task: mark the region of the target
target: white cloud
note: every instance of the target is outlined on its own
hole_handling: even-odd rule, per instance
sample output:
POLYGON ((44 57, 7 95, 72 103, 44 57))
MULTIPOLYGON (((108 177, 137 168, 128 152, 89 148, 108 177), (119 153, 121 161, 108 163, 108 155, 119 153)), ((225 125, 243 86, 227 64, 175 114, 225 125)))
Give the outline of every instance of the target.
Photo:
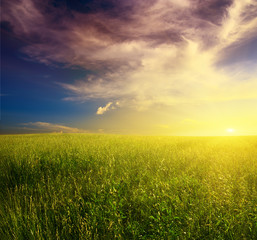
POLYGON ((119 107, 121 107, 121 103, 118 101, 114 102, 115 103, 111 102, 108 102, 104 107, 100 107, 98 108, 96 113, 97 115, 101 115, 110 110, 114 110, 118 108, 119 107))
POLYGON ((97 115, 101 115, 110 110, 110 108, 113 103, 111 102, 107 103, 106 106, 102 107, 100 107, 98 108, 96 113, 97 115))
MULTIPOLYGON (((171 46, 164 44, 158 47, 152 48, 145 45, 141 44, 141 50, 145 55, 141 58, 142 66, 135 71, 125 73, 121 76, 120 74, 113 74, 111 81, 103 79, 96 80, 92 82, 86 81, 79 81, 73 84, 62 84, 62 86, 74 93, 75 97, 70 97, 69 100, 108 99, 117 99, 122 102, 122 106, 130 107, 139 110, 143 110, 149 108, 154 104, 175 105, 182 103, 193 103, 223 101, 238 99, 257 98, 257 78, 246 72, 241 72, 241 74, 236 76, 225 69, 217 69, 214 64, 216 60, 216 49, 201 50, 199 43, 195 42, 191 40, 187 40, 187 44, 182 47, 171 46), (242 79, 247 79, 247 81, 242 81, 242 79)), ((102 114, 110 109, 110 105, 98 108, 97 114, 102 114)))
MULTIPOLYGON (((94 79, 92 82, 87 79, 78 81, 72 84, 61 84, 64 88, 69 90, 74 95, 65 99, 68 100, 109 99, 117 99, 123 103, 122 105, 140 110, 148 109, 154 104, 174 105, 182 103, 194 103, 222 101, 241 99, 257 98, 257 93, 255 90, 257 86, 257 80, 252 73, 247 72, 244 65, 234 67, 237 73, 233 70, 224 66, 217 68, 216 63, 229 55, 233 56, 233 49, 228 48, 246 38, 251 38, 253 34, 253 30, 257 28, 257 18, 253 17, 249 19, 243 18, 243 13, 247 16, 247 7, 251 6, 255 8, 257 4, 250 0, 245 1, 247 2, 237 1, 227 9, 228 13, 227 17, 224 16, 222 23, 216 25, 198 18, 191 16, 190 24, 184 20, 182 15, 180 24, 177 24, 179 13, 173 15, 173 20, 170 24, 175 32, 180 32, 183 28, 182 41, 177 44, 169 42, 165 42, 155 45, 141 39, 123 43, 116 43, 94 54, 94 58, 108 61, 114 56, 133 65, 138 63, 138 67, 124 68, 120 68, 119 71, 112 71, 94 79), (197 24, 202 26, 196 29, 197 24), (214 42, 208 46, 210 41, 214 42)), ((172 8, 160 8, 169 1, 158 1, 158 13, 155 12, 147 19, 148 23, 142 31, 149 32, 148 27, 168 27, 163 21, 163 16, 165 16, 165 20, 169 21, 168 13, 176 11, 172 8)), ((100 107, 98 115, 110 110, 104 107, 100 107)), ((230 57, 229 61, 233 62, 235 60, 230 57)), ((186 7, 184 11, 190 15, 186 7)), ((146 19, 142 18, 139 20, 143 21, 146 19)), ((247 63, 252 64, 256 66, 256 63, 247 63)), ((137 27, 133 32, 137 32, 137 27)))
POLYGON ((82 129, 74 128, 58 124, 56 124, 45 122, 30 122, 28 123, 23 123, 22 125, 26 126, 26 130, 42 131, 47 132, 56 132, 73 133, 82 133, 87 132, 86 130, 82 129))

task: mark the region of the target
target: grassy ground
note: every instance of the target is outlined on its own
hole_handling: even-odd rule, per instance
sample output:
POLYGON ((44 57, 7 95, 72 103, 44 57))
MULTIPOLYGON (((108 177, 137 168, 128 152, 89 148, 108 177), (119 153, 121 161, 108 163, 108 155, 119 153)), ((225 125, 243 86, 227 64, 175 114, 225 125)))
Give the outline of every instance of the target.
POLYGON ((38 135, 0 136, 0 239, 139 239, 257 239, 257 137, 146 137, 78 134, 44 134, 38 135))

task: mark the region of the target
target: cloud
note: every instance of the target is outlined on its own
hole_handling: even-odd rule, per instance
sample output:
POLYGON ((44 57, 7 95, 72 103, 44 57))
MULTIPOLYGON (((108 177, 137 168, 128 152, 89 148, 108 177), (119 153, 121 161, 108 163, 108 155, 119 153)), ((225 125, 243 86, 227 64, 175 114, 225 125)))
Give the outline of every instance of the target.
POLYGON ((14 32, 30 43, 22 50, 32 58, 46 64, 51 64, 62 63, 65 67, 78 66, 93 70, 101 70, 101 72, 128 71, 136 68, 141 65, 141 59, 145 53, 141 51, 141 44, 145 45, 150 49, 163 44, 178 45, 184 42, 183 36, 190 38, 199 39, 207 45, 213 37, 214 40, 218 29, 216 25, 213 21, 209 21, 209 17, 213 15, 213 19, 219 19, 223 17, 225 13, 227 4, 214 4, 215 1, 205 1, 205 5, 201 2, 197 1, 155 0, 131 1, 114 1, 110 0, 106 1, 90 2, 83 4, 74 4, 70 1, 68 1, 69 8, 61 3, 57 8, 55 2, 50 1, 42 3, 42 1, 23 0, 3 1, 3 21, 12 26, 14 32), (206 16, 198 12, 203 8, 208 14, 206 16))
POLYGON ((228 11, 228 17, 224 23, 219 35, 221 43, 219 47, 219 56, 218 63, 223 64, 233 64, 233 62, 249 62, 247 58, 256 63, 256 58, 251 57, 251 53, 256 53, 257 51, 256 44, 255 44, 257 37, 257 2, 253 0, 248 0, 246 1, 235 1, 231 7, 228 11))
POLYGON ((98 108, 97 114, 102 114, 110 109, 112 102, 117 101, 121 102, 122 106, 140 110, 148 109, 157 104, 172 106, 184 103, 194 103, 224 101, 239 99, 257 98, 256 88, 257 80, 254 70, 250 72, 244 67, 250 65, 252 69, 256 69, 256 57, 248 58, 248 53, 245 58, 241 58, 240 65, 236 65, 235 56, 241 56, 243 51, 257 51, 255 43, 257 22, 257 2, 253 0, 208 0, 204 1, 196 0, 156 0, 128 1, 124 0, 118 1, 111 0, 87 1, 83 3, 65 0, 65 4, 60 1, 13 0, 15 1, 3 1, 3 10, 2 18, 12 31, 27 43, 21 50, 32 59, 51 66, 90 70, 91 74, 70 83, 64 82, 58 83, 70 93, 64 100, 75 101, 103 100, 109 103, 105 106, 98 108))
POLYGON ((108 102, 104 107, 100 107, 98 108, 96 113, 97 115, 101 115, 110 110, 113 110, 120 106, 120 102, 116 101, 118 102, 112 103, 114 102, 108 102))
POLYGON ((112 104, 112 102, 110 102, 106 104, 107 105, 103 107, 99 107, 96 113, 98 115, 102 115, 103 114, 107 111, 109 111, 112 104))
POLYGON ((62 125, 45 122, 31 122, 27 123, 23 123, 22 125, 24 125, 26 130, 40 131, 45 132, 56 132, 73 133, 83 133, 87 132, 86 130, 75 128, 69 127, 62 125))

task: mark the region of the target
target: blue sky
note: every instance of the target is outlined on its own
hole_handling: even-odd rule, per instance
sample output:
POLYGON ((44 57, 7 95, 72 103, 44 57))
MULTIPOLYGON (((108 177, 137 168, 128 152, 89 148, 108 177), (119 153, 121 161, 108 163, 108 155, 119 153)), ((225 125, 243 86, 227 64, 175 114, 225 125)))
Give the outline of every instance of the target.
POLYGON ((88 72, 82 69, 73 69, 58 67, 47 66, 38 62, 26 59, 26 55, 22 54, 19 50, 21 46, 20 41, 13 36, 3 31, 2 36, 2 50, 1 55, 2 59, 1 78, 1 131, 4 133, 27 132, 21 128, 23 123, 40 121, 47 122, 51 122, 68 123, 72 126, 75 118, 83 117, 95 113, 96 103, 84 104, 62 100, 67 96, 67 91, 59 86, 56 82, 71 82, 78 78, 84 77, 88 72))

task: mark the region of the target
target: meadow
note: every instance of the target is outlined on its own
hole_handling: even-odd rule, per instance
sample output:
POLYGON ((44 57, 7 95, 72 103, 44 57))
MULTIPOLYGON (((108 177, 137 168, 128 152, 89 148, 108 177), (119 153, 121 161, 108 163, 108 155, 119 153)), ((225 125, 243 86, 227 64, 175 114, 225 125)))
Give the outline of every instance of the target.
POLYGON ((114 239, 253 239, 257 239, 257 136, 237 137, 159 137, 86 134, 37 134, 33 135, 0 135, 0 239, 114 239))

